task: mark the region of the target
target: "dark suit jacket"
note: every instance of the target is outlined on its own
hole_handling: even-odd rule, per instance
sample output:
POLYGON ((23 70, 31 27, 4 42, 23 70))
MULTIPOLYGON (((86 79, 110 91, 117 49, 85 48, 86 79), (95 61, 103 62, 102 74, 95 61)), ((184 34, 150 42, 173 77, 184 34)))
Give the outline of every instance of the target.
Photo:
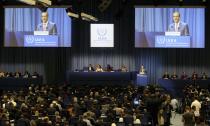
MULTIPOLYGON (((46 28, 48 32, 49 30, 49 35, 57 35, 57 28, 55 23, 48 21, 47 28, 46 28)), ((39 31, 43 31, 43 24, 41 23, 37 26, 36 30, 39 31)))
MULTIPOLYGON (((181 34, 181 35, 186 36, 190 35, 189 34, 189 29, 188 24, 180 21, 179 27, 178 28, 178 32, 182 33, 181 34)), ((173 23, 169 25, 168 30, 169 31, 174 32, 175 30, 175 23, 173 23)))

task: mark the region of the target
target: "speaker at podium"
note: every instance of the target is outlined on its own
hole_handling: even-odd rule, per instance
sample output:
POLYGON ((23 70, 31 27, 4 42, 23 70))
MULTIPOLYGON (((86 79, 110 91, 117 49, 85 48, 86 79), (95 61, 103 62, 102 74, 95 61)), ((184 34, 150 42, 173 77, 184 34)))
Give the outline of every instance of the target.
POLYGON ((147 72, 143 64, 142 64, 139 71, 139 74, 137 74, 137 79, 136 84, 139 86, 146 86, 148 83, 148 79, 147 72))

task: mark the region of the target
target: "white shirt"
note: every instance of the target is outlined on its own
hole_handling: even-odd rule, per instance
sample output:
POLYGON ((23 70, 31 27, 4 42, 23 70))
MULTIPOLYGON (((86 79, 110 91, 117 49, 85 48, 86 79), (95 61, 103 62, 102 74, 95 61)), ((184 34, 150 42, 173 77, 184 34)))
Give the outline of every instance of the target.
POLYGON ((199 112, 201 108, 201 104, 198 100, 194 100, 191 105, 191 109, 194 105, 196 108, 196 109, 194 113, 196 117, 200 116, 200 113, 199 112))
POLYGON ((91 122, 89 122, 91 121, 87 119, 83 119, 84 122, 86 122, 87 126, 92 126, 91 122))
POLYGON ((48 20, 46 23, 42 23, 43 27, 43 31, 46 31, 47 30, 48 20))
POLYGON ((177 99, 172 99, 170 104, 173 108, 173 110, 176 110, 178 106, 178 102, 177 99))
POLYGON ((175 24, 175 31, 178 32, 178 27, 179 29, 180 22, 176 23, 175 24))

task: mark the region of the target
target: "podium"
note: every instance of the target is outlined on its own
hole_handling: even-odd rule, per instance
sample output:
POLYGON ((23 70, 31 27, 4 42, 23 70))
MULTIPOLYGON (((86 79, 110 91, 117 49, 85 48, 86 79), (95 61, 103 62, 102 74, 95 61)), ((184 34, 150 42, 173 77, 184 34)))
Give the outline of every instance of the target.
POLYGON ((145 74, 137 74, 137 80, 136 84, 139 86, 146 86, 148 83, 148 76, 145 74))
POLYGON ((24 35, 24 47, 58 47, 59 43, 58 45, 58 36, 56 35, 24 35))
POLYGON ((159 47, 164 48, 164 47, 169 48, 167 47, 172 48, 190 48, 191 45, 190 40, 190 36, 170 36, 159 35, 155 36, 155 47, 159 47))

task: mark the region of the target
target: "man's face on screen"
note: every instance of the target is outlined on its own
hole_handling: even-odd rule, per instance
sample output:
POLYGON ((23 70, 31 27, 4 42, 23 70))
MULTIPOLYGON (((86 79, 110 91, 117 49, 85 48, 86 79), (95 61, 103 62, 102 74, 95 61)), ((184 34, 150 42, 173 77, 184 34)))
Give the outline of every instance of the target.
POLYGON ((48 13, 47 12, 43 12, 42 15, 42 22, 45 23, 48 21, 48 13))
POLYGON ((174 12, 176 13, 173 13, 173 19, 175 23, 178 23, 180 20, 180 14, 178 12, 174 12))

